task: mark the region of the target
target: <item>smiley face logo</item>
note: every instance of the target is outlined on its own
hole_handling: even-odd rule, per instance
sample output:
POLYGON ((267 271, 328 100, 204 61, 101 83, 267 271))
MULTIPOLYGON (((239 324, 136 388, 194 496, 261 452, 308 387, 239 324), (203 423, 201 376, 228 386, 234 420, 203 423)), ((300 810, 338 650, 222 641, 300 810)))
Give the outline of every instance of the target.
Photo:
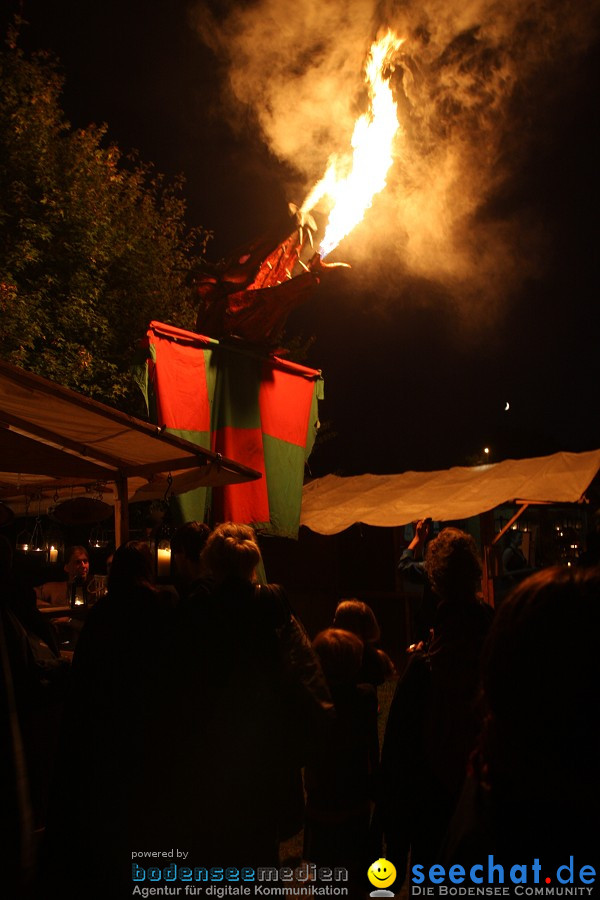
POLYGON ((371 884, 377 888, 387 888, 395 881, 397 873, 394 865, 386 859, 380 858, 371 864, 368 870, 368 878, 371 884))

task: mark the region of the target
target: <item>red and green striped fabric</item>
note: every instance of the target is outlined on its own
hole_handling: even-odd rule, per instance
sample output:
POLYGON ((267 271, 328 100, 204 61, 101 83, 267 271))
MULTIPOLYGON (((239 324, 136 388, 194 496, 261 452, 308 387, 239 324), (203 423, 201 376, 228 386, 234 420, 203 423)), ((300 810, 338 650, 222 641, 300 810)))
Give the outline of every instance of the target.
POLYGON ((262 472, 264 477, 254 482, 212 489, 212 499, 207 489, 199 489, 179 498, 181 514, 185 520, 206 518, 212 503, 212 521, 236 521, 252 524, 264 532, 296 538, 299 525, 304 466, 313 445, 318 425, 318 400, 322 398, 323 382, 320 372, 274 357, 261 357, 243 344, 225 343, 153 321, 148 330, 149 352, 148 374, 154 397, 156 422, 178 435, 262 472))

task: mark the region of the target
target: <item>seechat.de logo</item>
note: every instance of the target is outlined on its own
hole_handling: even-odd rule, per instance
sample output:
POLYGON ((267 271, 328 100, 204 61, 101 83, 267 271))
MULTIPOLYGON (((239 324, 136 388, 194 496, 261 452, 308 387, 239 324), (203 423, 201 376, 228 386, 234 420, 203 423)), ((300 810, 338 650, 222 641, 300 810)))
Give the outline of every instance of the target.
MULTIPOLYGON (((487 861, 468 866, 454 864, 447 867, 439 864, 432 865, 426 871, 425 866, 416 864, 411 867, 411 892, 413 896, 424 895, 458 895, 465 892, 465 886, 509 886, 515 896, 527 896, 533 893, 533 888, 527 886, 538 885, 543 886, 534 891, 538 895, 548 895, 567 885, 591 886, 596 882, 596 869, 588 864, 576 865, 573 856, 569 856, 567 862, 557 868, 542 872, 542 866, 539 859, 535 858, 531 864, 518 863, 511 866, 495 862, 493 855, 488 855, 487 861), (462 888, 455 887, 462 884, 462 888)), ((585 887, 572 889, 582 891, 585 887)))

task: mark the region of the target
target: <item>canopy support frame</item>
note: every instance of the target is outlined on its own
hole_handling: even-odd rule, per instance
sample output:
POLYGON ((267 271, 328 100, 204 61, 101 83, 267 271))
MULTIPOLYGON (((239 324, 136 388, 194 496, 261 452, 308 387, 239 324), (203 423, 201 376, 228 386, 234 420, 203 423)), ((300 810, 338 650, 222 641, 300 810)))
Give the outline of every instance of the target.
POLYGON ((120 473, 114 478, 115 490, 114 517, 115 531, 115 546, 118 547, 129 539, 129 512, 128 489, 128 480, 126 475, 120 473))
POLYGON ((507 523, 498 533, 494 538, 492 542, 492 546, 498 543, 504 535, 520 517, 529 506, 531 504, 528 502, 524 502, 523 504, 512 517, 507 523))
POLYGON ((499 574, 495 571, 497 559, 494 554, 495 547, 506 533, 518 520, 530 505, 530 501, 524 501, 516 512, 499 532, 492 537, 494 530, 493 510, 480 515, 482 541, 482 590, 484 602, 493 607, 495 606, 493 575, 499 574))

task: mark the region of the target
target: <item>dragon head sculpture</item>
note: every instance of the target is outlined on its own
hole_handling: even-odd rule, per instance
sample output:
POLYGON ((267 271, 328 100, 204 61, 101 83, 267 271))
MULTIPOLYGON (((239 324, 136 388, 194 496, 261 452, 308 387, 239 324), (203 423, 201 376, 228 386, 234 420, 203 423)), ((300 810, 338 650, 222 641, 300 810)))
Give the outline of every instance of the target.
POLYGON ((312 247, 312 237, 317 227, 312 217, 301 212, 291 203, 290 211, 296 222, 291 235, 281 231, 268 233, 241 246, 226 260, 210 272, 206 271, 199 274, 195 282, 199 300, 196 330, 214 338, 235 336, 251 343, 272 346, 277 345, 290 312, 303 303, 317 286, 326 270, 345 264, 324 264, 316 252, 307 265, 299 258, 308 240, 312 247), (302 270, 294 276, 295 268, 302 270))

